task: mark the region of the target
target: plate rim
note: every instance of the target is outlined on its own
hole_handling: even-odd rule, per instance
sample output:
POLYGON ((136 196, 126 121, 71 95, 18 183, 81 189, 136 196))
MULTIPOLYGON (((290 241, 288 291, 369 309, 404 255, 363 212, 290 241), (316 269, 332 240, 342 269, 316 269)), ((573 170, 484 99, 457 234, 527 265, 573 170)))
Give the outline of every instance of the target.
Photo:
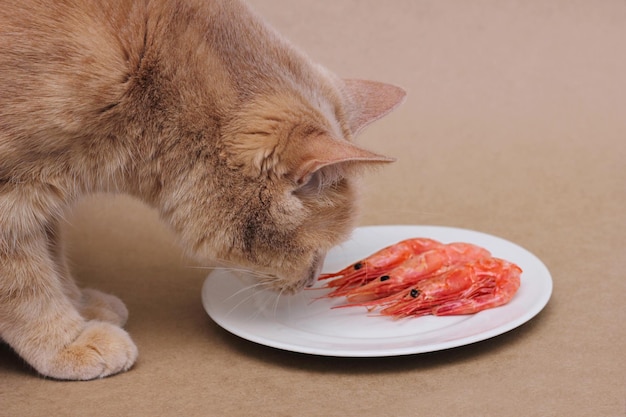
MULTIPOLYGON (((369 349, 326 349, 315 346, 309 346, 299 343, 291 343, 266 337, 231 324, 220 315, 215 313, 208 293, 216 271, 209 274, 203 283, 201 296, 204 309, 212 320, 225 330, 243 339, 266 346, 287 351, 320 356, 339 357, 382 357, 401 356, 439 351, 469 345, 501 335, 521 326, 535 317, 543 310, 550 300, 553 290, 553 279, 547 266, 533 253, 518 244, 495 235, 470 229, 447 226, 429 225, 377 225, 361 226, 354 229, 349 239, 334 248, 340 248, 353 242, 355 234, 372 231, 376 229, 418 229, 424 231, 469 234, 492 240, 499 241, 515 248, 530 257, 543 274, 544 281, 540 298, 536 299, 529 310, 514 319, 493 328, 472 335, 464 336, 444 342, 398 348, 373 350, 369 349)), ((266 321, 273 326, 293 332, 295 330, 276 321, 266 321)), ((476 315, 467 315, 471 317, 476 315)))

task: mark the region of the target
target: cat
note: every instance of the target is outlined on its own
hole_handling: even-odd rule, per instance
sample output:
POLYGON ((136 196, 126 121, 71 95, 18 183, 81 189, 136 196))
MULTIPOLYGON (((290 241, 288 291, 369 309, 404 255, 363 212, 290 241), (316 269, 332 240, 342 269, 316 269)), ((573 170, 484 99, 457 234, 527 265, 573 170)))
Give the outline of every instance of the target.
POLYGON ((255 271, 265 285, 279 291, 296 292, 317 276, 328 249, 346 239, 355 225, 359 171, 394 160, 356 146, 352 141, 362 128, 396 108, 405 99, 405 90, 388 84, 361 80, 344 80, 309 59, 265 23, 248 5, 236 0, 55 0, 0 1, 0 337, 39 374, 55 379, 84 380, 100 378, 130 369, 137 357, 137 347, 123 328, 129 314, 120 298, 91 289, 78 289, 65 262, 59 227, 65 213, 80 197, 93 192, 127 193, 156 208, 190 255, 204 263, 214 258, 255 271))

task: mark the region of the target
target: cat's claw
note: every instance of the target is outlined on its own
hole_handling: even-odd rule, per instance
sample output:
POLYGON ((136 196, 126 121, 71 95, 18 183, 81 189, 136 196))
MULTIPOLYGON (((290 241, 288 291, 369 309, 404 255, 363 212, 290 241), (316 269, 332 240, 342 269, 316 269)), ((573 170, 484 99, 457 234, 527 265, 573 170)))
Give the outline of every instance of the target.
POLYGON ((138 355, 137 348, 127 333, 119 327, 113 324, 96 321, 90 321, 74 342, 62 349, 45 367, 37 370, 44 375, 55 379, 70 380, 90 380, 104 377, 128 370, 135 362, 138 355))

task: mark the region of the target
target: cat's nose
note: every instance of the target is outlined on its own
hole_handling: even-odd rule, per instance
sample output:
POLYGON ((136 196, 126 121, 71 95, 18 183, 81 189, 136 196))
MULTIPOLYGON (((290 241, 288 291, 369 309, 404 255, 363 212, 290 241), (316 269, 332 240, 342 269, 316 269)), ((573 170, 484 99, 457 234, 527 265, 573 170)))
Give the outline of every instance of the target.
POLYGON ((325 254, 319 253, 315 257, 313 263, 311 267, 309 276, 305 285, 307 287, 311 287, 315 282, 315 281, 320 274, 324 263, 325 258, 325 254))

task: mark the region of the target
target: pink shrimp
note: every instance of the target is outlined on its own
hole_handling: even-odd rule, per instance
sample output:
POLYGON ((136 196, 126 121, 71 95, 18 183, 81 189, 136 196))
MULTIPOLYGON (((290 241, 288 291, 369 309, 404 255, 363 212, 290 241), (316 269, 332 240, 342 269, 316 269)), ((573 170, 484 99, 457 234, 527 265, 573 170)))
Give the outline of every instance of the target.
MULTIPOLYGON (((511 300, 519 287, 521 270, 518 266, 503 260, 495 258, 489 258, 456 267, 440 275, 422 281, 409 290, 405 290, 402 296, 396 295, 393 300, 388 300, 383 304, 382 315, 389 315, 398 318, 410 316, 419 316, 431 314, 438 315, 446 315, 469 314, 504 304, 511 300)), ((369 303, 359 304, 372 308, 375 301, 369 303)))
POLYGON ((490 257, 490 253, 485 249, 469 243, 450 243, 427 251, 406 261, 383 275, 359 287, 333 291, 327 297, 346 296, 350 302, 361 302, 386 297, 415 285, 422 280, 444 272, 449 268, 462 264, 490 257))
POLYGON ((432 314, 440 316, 451 315, 472 314, 483 310, 500 306, 509 302, 519 289, 521 282, 521 276, 522 270, 516 265, 503 261, 503 268, 494 278, 494 285, 477 289, 474 294, 460 299, 446 302, 432 309, 432 314))
POLYGON ((414 238, 405 240, 384 248, 365 258, 335 273, 328 273, 320 275, 319 279, 324 280, 335 278, 327 283, 327 287, 337 288, 337 291, 342 291, 348 288, 361 285, 384 274, 413 256, 418 255, 428 250, 442 246, 442 243, 432 239, 424 238, 414 238))
MULTIPOLYGON (((420 307, 424 307, 428 304, 437 305, 441 300, 452 299, 458 295, 460 291, 468 290, 475 281, 475 267, 474 263, 465 263, 448 268, 443 272, 426 277, 421 280, 414 285, 393 293, 388 296, 367 301, 341 305, 333 308, 340 308, 360 306, 365 307, 370 311, 378 308, 382 309, 381 313, 388 315, 400 315, 396 312, 407 311, 409 306, 415 307, 414 304, 420 303, 420 307)), ((411 310, 409 315, 420 315, 411 310)))

